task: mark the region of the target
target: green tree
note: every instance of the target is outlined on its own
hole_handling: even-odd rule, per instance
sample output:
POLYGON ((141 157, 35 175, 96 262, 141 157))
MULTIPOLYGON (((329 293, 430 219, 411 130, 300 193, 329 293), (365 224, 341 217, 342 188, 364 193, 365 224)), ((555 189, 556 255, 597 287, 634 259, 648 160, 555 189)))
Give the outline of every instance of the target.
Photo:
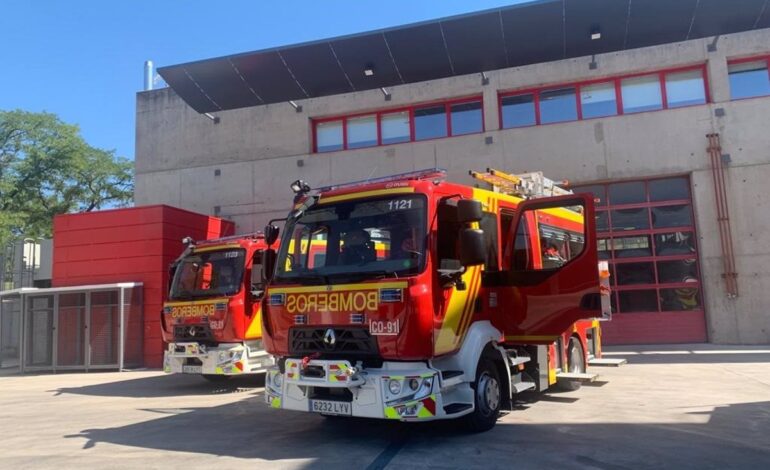
POLYGON ((131 204, 133 192, 133 163, 127 159, 115 156, 114 152, 93 147, 87 144, 80 134, 77 126, 64 123, 56 115, 47 113, 31 113, 17 110, 13 111, 0 111, 0 246, 4 246, 9 240, 22 235, 29 237, 51 237, 53 215, 75 212, 85 212, 107 207, 121 207, 131 204))

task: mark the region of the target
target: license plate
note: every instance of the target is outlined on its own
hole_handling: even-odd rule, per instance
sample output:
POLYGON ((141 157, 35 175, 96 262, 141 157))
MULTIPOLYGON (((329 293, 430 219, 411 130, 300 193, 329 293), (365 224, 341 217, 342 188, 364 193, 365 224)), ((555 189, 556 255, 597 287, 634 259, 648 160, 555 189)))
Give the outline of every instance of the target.
POLYGON ((388 321, 377 321, 373 320, 369 322, 370 335, 399 335, 399 325, 398 320, 388 321))
POLYGON ((198 374, 202 373, 202 366, 189 365, 186 365, 182 366, 182 373, 198 374))
POLYGON ((310 411, 315 412, 333 415, 346 415, 348 416, 352 414, 351 403, 328 400, 310 400, 310 411))

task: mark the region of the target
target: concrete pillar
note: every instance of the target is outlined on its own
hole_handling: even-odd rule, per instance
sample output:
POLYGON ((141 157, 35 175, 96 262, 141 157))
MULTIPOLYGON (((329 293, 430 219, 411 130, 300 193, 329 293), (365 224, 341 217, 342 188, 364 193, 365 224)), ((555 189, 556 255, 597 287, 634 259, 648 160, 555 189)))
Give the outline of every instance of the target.
MULTIPOLYGON (((724 50, 720 50, 717 43, 717 50, 712 52, 707 52, 707 69, 709 85, 709 91, 712 102, 717 103, 728 101, 730 100, 730 93, 727 66, 727 59, 724 50)), ((708 47, 705 43, 703 47, 708 47)))

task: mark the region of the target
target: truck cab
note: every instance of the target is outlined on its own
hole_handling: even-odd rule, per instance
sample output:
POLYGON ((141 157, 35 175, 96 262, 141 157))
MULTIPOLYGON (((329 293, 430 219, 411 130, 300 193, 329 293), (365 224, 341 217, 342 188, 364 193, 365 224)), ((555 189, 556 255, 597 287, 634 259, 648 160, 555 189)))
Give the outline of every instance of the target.
POLYGON ((331 414, 412 421, 463 417, 473 430, 490 429, 500 410, 518 391, 548 388, 548 349, 579 321, 601 316, 602 306, 596 248, 592 197, 569 194, 553 197, 529 199, 445 181, 443 173, 434 170, 318 190, 301 196, 287 219, 267 295, 263 319, 266 348, 278 362, 267 371, 266 398, 271 407, 331 414), (549 236, 568 243, 560 260, 548 259, 541 249, 549 236))
POLYGON ((263 235, 259 234, 236 236, 196 243, 190 239, 185 239, 187 247, 179 258, 171 265, 169 291, 161 313, 163 339, 168 344, 164 356, 164 370, 168 373, 182 373, 199 374, 210 380, 224 380, 235 375, 264 372, 272 362, 262 345, 261 305, 265 289, 263 277, 262 259, 266 246, 263 235))

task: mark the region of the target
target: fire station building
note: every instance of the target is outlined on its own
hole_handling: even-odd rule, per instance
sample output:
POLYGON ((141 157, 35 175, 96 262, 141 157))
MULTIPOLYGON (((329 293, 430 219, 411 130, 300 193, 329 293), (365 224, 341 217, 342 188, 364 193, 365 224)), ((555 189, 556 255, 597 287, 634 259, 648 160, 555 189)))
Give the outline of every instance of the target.
POLYGON ((137 94, 136 204, 167 204, 232 220, 238 233, 260 229, 269 219, 286 215, 292 198, 289 183, 300 178, 314 187, 434 167, 447 169, 450 180, 474 184, 467 171, 494 168, 513 173, 542 171, 553 180, 569 180, 573 190, 593 192, 598 200, 599 251, 612 267, 614 318, 604 326, 606 344, 704 342, 749 344, 770 342, 770 144, 770 4, 764 0, 541 0, 523 4, 389 29, 164 67, 158 70, 170 87, 137 94))

